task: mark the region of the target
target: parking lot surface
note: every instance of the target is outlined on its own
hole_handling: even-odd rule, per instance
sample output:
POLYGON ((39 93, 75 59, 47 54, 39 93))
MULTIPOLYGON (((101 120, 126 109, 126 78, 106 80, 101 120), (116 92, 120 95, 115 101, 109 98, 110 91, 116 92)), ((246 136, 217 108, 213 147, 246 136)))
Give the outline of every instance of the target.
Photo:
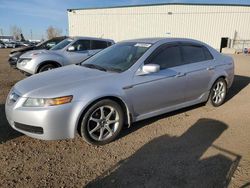
POLYGON ((218 108, 212 108, 203 104, 159 116, 133 124, 131 128, 124 128, 121 136, 113 142, 101 147, 91 146, 86 143, 78 136, 73 140, 51 141, 44 141, 30 138, 17 132, 10 128, 5 117, 4 108, 5 99, 11 87, 18 81, 25 78, 20 72, 9 67, 7 62, 9 49, 0 49, 0 187, 123 187, 241 187, 250 187, 250 77, 250 56, 238 55, 234 57, 236 67, 234 84, 229 92, 225 104, 218 108))

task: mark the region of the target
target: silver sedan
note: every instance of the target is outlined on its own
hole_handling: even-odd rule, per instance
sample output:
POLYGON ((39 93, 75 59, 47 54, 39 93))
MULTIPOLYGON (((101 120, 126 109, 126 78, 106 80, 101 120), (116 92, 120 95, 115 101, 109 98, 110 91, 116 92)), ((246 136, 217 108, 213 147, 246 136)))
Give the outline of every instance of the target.
POLYGON ((5 107, 7 119, 13 128, 29 136, 40 139, 49 140, 72 138, 78 133, 89 143, 99 145, 107 144, 115 139, 125 125, 129 126, 134 122, 186 107, 200 103, 206 102, 215 107, 220 106, 224 101, 228 90, 232 84, 234 76, 234 63, 232 58, 221 54, 206 44, 195 40, 174 38, 168 39, 153 38, 126 41, 118 43, 100 52, 79 65, 73 65, 35 75, 18 82, 11 90, 8 96, 5 107))

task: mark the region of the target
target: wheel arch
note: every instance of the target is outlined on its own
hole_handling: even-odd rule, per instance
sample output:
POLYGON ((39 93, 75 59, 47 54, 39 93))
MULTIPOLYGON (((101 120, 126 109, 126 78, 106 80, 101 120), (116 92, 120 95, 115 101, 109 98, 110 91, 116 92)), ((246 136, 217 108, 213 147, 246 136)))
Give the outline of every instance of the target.
POLYGON ((210 91, 211 89, 215 83, 218 79, 223 78, 226 82, 228 88, 229 80, 227 78, 226 74, 222 74, 224 75, 219 75, 216 77, 215 78, 211 83, 210 87, 210 91))
POLYGON ((125 117, 125 122, 124 124, 128 125, 129 128, 132 122, 130 112, 128 107, 124 100, 117 96, 105 96, 103 97, 102 97, 95 99, 89 103, 86 107, 84 107, 80 113, 80 115, 77 120, 76 125, 76 130, 74 130, 80 134, 80 130, 81 120, 82 119, 84 115, 91 106, 100 101, 105 99, 109 99, 114 101, 118 103, 121 107, 124 113, 125 117))
POLYGON ((47 61, 42 61, 44 62, 40 63, 35 72, 38 73, 42 66, 46 65, 47 64, 52 64, 58 67, 59 67, 63 66, 58 62, 53 60, 45 60, 47 61))

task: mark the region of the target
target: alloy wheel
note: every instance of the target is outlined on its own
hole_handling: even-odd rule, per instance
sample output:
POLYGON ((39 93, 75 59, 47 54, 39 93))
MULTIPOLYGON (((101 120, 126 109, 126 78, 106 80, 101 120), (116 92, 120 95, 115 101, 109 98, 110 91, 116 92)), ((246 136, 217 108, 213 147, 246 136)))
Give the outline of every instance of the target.
POLYGON ((224 100, 226 93, 226 86, 224 82, 223 81, 219 81, 214 85, 213 89, 213 93, 212 98, 214 104, 219 104, 224 100))
POLYGON ((119 118, 120 120, 119 114, 116 109, 110 106, 101 106, 93 111, 93 112, 89 117, 87 124, 87 130, 89 134, 89 135, 93 140, 100 141, 104 141, 108 139, 118 130, 119 124, 119 118))

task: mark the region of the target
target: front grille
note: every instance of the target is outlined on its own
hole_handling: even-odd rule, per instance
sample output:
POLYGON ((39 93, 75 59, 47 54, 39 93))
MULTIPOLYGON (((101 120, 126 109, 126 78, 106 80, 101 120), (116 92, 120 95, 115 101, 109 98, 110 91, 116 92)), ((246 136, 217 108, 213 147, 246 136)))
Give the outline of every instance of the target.
POLYGON ((18 63, 20 63, 24 60, 19 58, 17 62, 18 63))
POLYGON ((15 122, 14 125, 17 129, 18 129, 32 133, 41 134, 43 134, 43 128, 41 127, 36 127, 32 126, 19 123, 15 122))

